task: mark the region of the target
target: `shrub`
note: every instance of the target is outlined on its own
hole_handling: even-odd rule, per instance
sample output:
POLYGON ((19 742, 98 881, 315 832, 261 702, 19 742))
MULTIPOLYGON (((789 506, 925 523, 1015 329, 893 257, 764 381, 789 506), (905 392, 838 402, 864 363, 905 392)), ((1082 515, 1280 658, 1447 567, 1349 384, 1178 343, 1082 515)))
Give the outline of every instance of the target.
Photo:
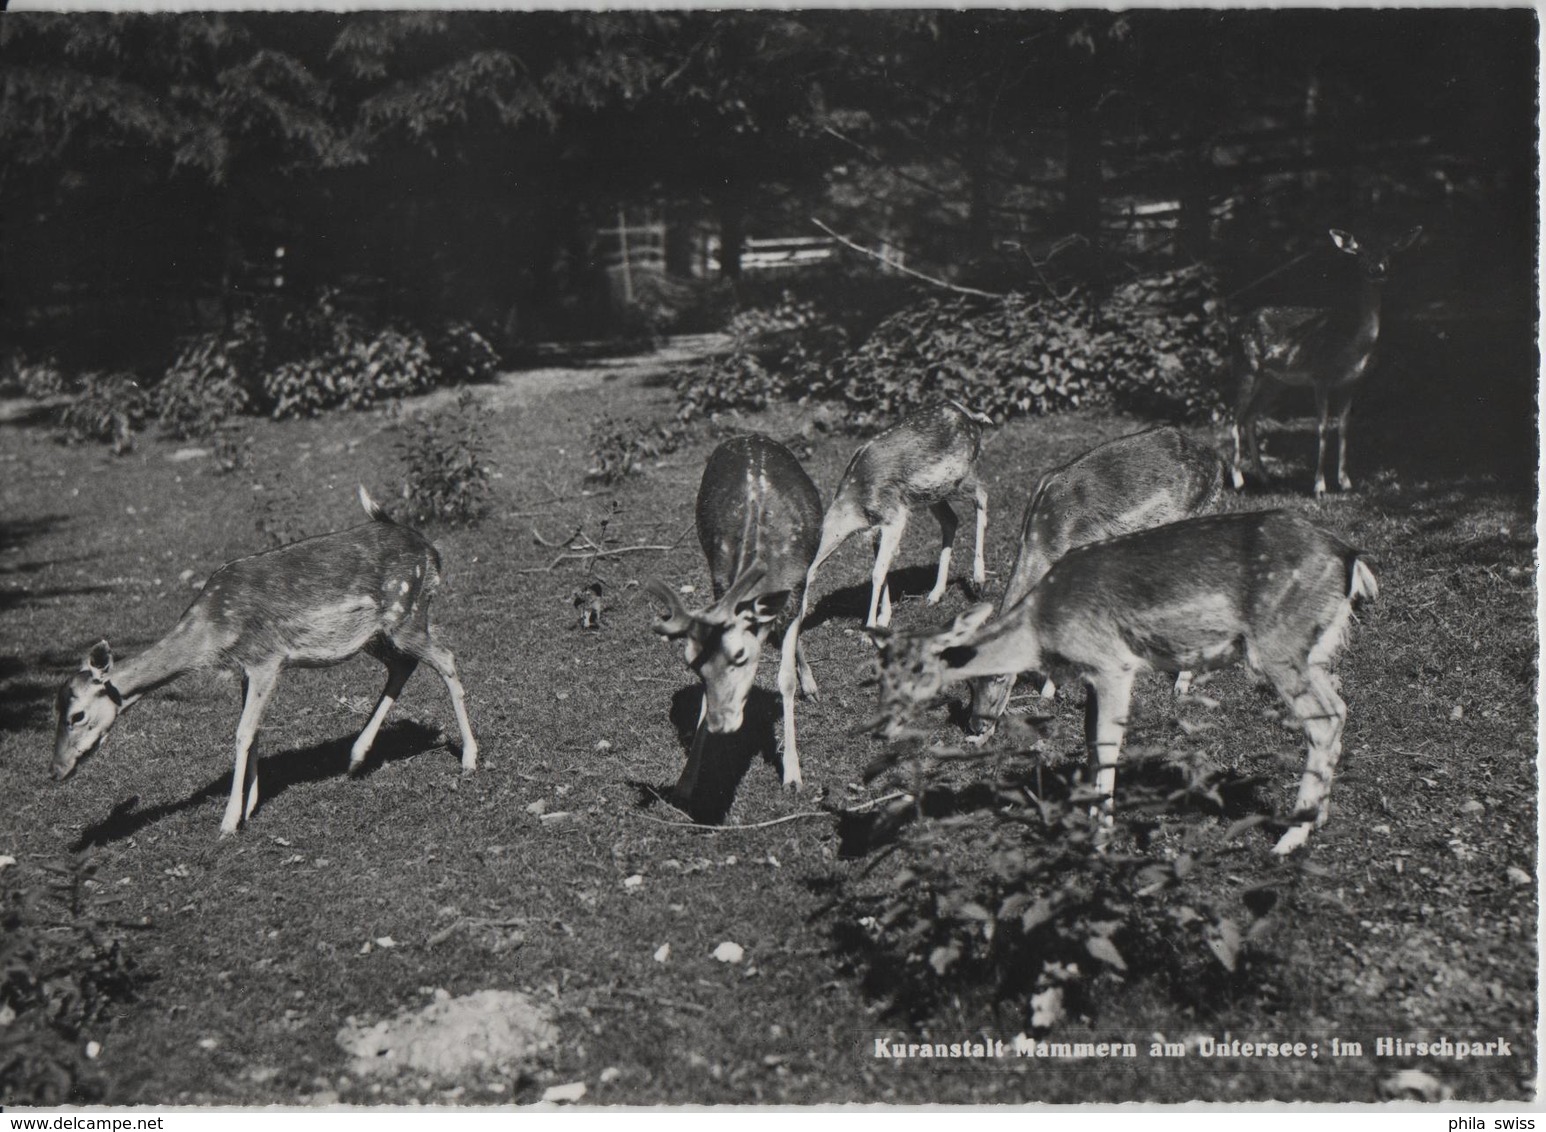
POLYGON ((1247 817, 1220 834, 1197 829, 1169 856, 1154 844, 1159 814, 1184 811, 1202 801, 1222 809, 1221 776, 1184 757, 1169 761, 1168 773, 1180 773, 1182 784, 1172 789, 1147 784, 1129 767, 1112 831, 1089 812, 1094 796, 1087 788, 1060 793, 1055 776, 1024 756, 1001 757, 999 778, 992 786, 953 790, 940 760, 913 765, 909 794, 886 815, 897 833, 895 873, 842 907, 878 980, 921 1013, 941 997, 977 985, 1022 997, 1027 1032, 1054 1029, 1067 1013, 1092 1013, 1106 974, 1126 981, 1155 977, 1188 1006, 1217 1004, 1220 990, 1248 986, 1264 965, 1255 962, 1276 893, 1251 901, 1261 916, 1244 912, 1245 927, 1219 909, 1216 896, 1225 857, 1245 851, 1229 842, 1266 817, 1247 817))
POLYGON ((54 1106, 95 1100, 100 1092, 92 1078, 85 1042, 110 1005, 132 999, 135 984, 134 965, 124 948, 121 926, 105 918, 96 907, 92 876, 96 867, 81 859, 65 864, 44 863, 34 872, 15 865, 0 875, 0 1105, 54 1106), (19 887, 23 876, 39 881, 33 888, 19 887))
POLYGON ((483 427, 477 399, 470 391, 463 390, 451 407, 411 419, 404 427, 396 446, 405 468, 406 496, 417 520, 475 521, 485 504, 491 477, 490 445, 483 427))
POLYGON ((501 361, 500 356, 488 339, 470 323, 463 321, 454 321, 443 324, 431 343, 431 355, 445 383, 481 383, 494 379, 501 361))
POLYGON ((673 422, 644 426, 633 420, 619 421, 603 417, 592 427, 590 451, 592 461, 585 478, 608 485, 615 484, 630 475, 642 470, 645 464, 677 450, 685 440, 688 431, 681 425, 673 422))
POLYGON ((266 335, 259 320, 249 312, 237 319, 229 333, 215 332, 203 333, 185 343, 153 392, 157 415, 164 431, 179 438, 212 436, 228 418, 251 410, 268 350, 266 335))
POLYGON ((1218 418, 1223 409, 1217 390, 1227 347, 1227 328, 1212 312, 1215 281, 1204 268, 1191 268, 1143 277, 1115 289, 1102 303, 1080 292, 1065 298, 1016 294, 998 298, 931 296, 882 320, 858 348, 840 354, 841 330, 808 304, 785 303, 769 311, 750 313, 732 324, 737 346, 730 354, 680 375, 680 414, 684 419, 725 408, 759 408, 772 399, 838 401, 851 428, 874 428, 940 397, 951 397, 998 418, 1044 414, 1097 403, 1174 420, 1218 418))
POLYGON ((337 407, 356 409, 369 407, 378 401, 429 390, 436 384, 440 372, 431 358, 425 339, 419 332, 387 328, 368 338, 352 339, 325 353, 281 364, 264 377, 264 394, 274 418, 314 416, 326 409, 337 407))
POLYGON ((93 372, 82 375, 77 392, 60 415, 61 437, 69 443, 92 442, 111 442, 115 453, 121 454, 132 448, 134 433, 142 428, 150 413, 150 400, 133 375, 125 372, 93 372))
POLYGON ((64 394, 69 387, 69 380, 54 358, 48 357, 40 361, 30 362, 20 353, 8 356, 0 373, 0 387, 8 387, 26 397, 38 400, 46 400, 64 394))

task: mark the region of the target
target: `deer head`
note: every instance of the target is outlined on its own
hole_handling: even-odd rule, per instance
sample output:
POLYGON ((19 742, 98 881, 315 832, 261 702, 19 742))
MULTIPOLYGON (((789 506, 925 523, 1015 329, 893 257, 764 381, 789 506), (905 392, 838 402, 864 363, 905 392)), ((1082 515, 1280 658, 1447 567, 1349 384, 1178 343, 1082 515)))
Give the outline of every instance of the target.
POLYGON ((1418 225, 1385 247, 1373 247, 1359 243, 1352 233, 1339 229, 1330 229, 1330 236, 1338 249, 1357 258, 1364 277, 1371 283, 1384 283, 1388 277, 1390 257, 1409 248, 1421 234, 1422 228, 1418 225))
POLYGON ((973 648, 970 643, 993 612, 991 604, 982 603, 957 616, 947 628, 931 632, 895 632, 879 627, 866 630, 879 651, 880 712, 885 722, 882 732, 886 738, 893 738, 915 705, 928 702, 938 696, 950 679, 950 670, 968 662, 973 648))
POLYGON ((667 639, 684 639, 686 664, 698 675, 704 686, 703 721, 712 733, 736 732, 742 724, 746 699, 754 684, 761 648, 770 627, 787 605, 789 590, 759 594, 753 592, 765 577, 765 569, 756 564, 745 569, 720 599, 706 609, 688 611, 677 594, 659 580, 652 580, 645 589, 668 609, 667 615, 654 621, 653 630, 667 639))
POLYGON ((125 700, 110 679, 113 662, 111 648, 104 639, 92 648, 82 663, 82 667, 61 686, 56 698, 56 737, 52 771, 54 778, 61 780, 69 776, 81 760, 93 754, 116 721, 125 700))

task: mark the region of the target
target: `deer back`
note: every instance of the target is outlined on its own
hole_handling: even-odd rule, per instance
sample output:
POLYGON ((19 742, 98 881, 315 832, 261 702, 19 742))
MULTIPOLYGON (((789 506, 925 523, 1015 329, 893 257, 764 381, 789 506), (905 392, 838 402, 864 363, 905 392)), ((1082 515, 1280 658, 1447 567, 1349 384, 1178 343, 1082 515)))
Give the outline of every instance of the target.
POLYGON ((1019 635, 1018 651, 1034 653, 1037 662, 1095 671, 1109 665, 1133 664, 1164 669, 1202 671, 1232 663, 1243 654, 1253 664, 1304 663, 1334 629, 1339 636, 1353 597, 1375 595, 1371 577, 1356 551, 1293 512, 1269 511, 1193 518, 1077 548, 1060 559, 1015 611, 972 641, 984 656, 960 660, 980 668, 987 654, 999 655, 1019 635))
POLYGON ((915 411, 856 451, 845 471, 832 507, 851 506, 862 512, 870 525, 881 523, 896 507, 910 508, 934 503, 953 494, 974 476, 982 445, 984 418, 950 401, 915 411))
POLYGON ((310 538, 233 561, 215 571, 179 623, 204 624, 217 636, 229 661, 254 664, 278 656, 293 664, 327 664, 351 656, 378 633, 415 619, 427 625, 429 603, 441 578, 441 559, 434 546, 419 533, 378 513, 372 521, 346 530, 310 538))
POLYGON ((706 463, 696 502, 695 519, 699 541, 707 560, 716 600, 733 588, 736 580, 756 563, 764 574, 753 592, 742 597, 783 592, 794 594, 796 608, 806 575, 819 544, 823 514, 820 493, 800 463, 786 447, 757 433, 727 439, 713 451, 706 463))

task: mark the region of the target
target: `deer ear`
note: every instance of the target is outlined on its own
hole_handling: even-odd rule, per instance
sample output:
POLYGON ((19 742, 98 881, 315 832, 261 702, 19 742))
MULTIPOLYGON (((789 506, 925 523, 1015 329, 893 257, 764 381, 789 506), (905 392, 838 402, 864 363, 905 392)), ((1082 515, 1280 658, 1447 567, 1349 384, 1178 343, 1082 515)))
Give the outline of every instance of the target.
POLYGON ((1405 251, 1415 243, 1422 233, 1422 226, 1416 226, 1399 238, 1391 247, 1392 253, 1405 251))
POLYGON ((1337 247, 1342 251, 1349 254, 1357 254, 1359 248, 1357 240, 1351 233, 1344 230, 1330 228, 1330 235, 1337 247))
POLYGON ((113 659, 110 647, 106 640, 102 640, 92 647, 86 658, 86 666, 95 681, 100 682, 105 681, 112 669, 113 659))
POLYGON ((758 595, 753 601, 744 604, 738 612, 749 611, 756 624, 766 624, 776 619, 786 608, 790 594, 788 590, 758 595))

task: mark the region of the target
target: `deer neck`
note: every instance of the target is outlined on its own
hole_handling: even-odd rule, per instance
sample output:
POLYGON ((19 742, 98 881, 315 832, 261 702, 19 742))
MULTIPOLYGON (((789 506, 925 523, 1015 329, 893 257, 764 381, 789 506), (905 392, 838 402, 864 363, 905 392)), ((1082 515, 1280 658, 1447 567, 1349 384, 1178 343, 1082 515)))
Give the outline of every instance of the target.
POLYGON ((943 650, 943 655, 950 666, 952 679, 962 680, 1013 674, 1040 667, 1042 663, 1040 643, 1030 615, 1033 611, 1034 599, 1026 599, 1008 616, 994 622, 975 640, 943 650))
POLYGON ((135 656, 114 664, 108 678, 123 698, 124 706, 128 706, 145 694, 168 683, 189 671, 212 664, 218 657, 218 650, 211 645, 208 632, 180 623, 168 635, 135 656))

